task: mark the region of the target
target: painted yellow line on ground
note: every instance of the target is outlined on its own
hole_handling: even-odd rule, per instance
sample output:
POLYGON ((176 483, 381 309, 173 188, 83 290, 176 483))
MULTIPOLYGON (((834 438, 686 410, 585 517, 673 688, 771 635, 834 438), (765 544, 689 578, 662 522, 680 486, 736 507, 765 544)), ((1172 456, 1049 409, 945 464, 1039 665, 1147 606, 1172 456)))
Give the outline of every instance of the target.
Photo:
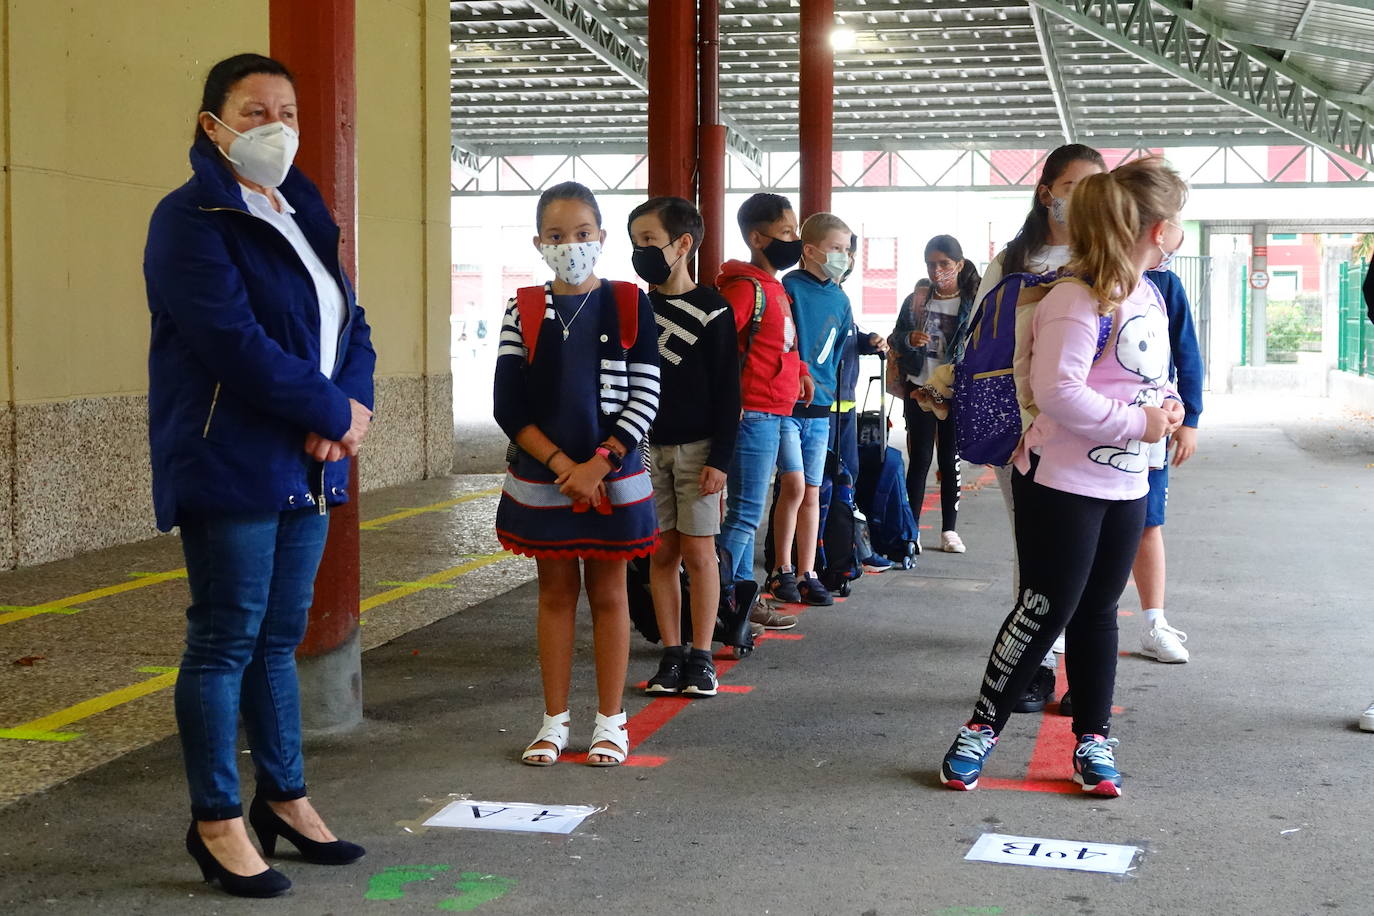
POLYGON ((360 614, 364 614, 375 608, 423 590, 446 582, 475 570, 514 557, 509 551, 502 551, 476 557, 464 563, 433 574, 415 582, 401 585, 363 600, 360 605, 360 614))
MULTIPOLYGON (((0 626, 43 614, 76 614, 85 609, 72 606, 177 579, 184 579, 188 576, 185 567, 158 573, 139 572, 130 574, 132 581, 96 589, 33 606, 0 605, 0 626)), ((487 496, 501 493, 499 487, 464 495, 456 499, 444 501, 427 506, 408 509, 360 524, 360 530, 373 530, 387 523, 429 512, 440 511, 487 496)))
MULTIPOLYGON (((175 682, 177 669, 162 667, 139 667, 138 672, 157 674, 149 680, 110 692, 10 729, 0 729, 0 739, 64 742, 80 737, 81 733, 57 731, 63 727, 172 686, 175 682)), ((504 551, 478 556, 464 563, 368 598, 361 603, 362 613, 428 588, 443 587, 443 583, 473 571, 515 557, 510 552, 504 551)))
POLYGON ((11 729, 0 729, 0 738, 7 739, 64 742, 80 737, 80 733, 57 731, 63 727, 171 686, 176 682, 177 668, 148 666, 135 669, 142 673, 152 673, 158 675, 139 683, 104 694, 38 719, 33 720, 11 729))
POLYGON ((364 522, 359 525, 360 530, 377 530, 383 528, 389 523, 432 512, 441 511, 469 502, 489 496, 498 495, 501 491, 501 487, 497 487, 468 494, 457 498, 422 507, 407 508, 388 515, 364 522))
POLYGON ((70 606, 131 591, 173 579, 185 578, 186 573, 184 569, 180 569, 162 573, 142 574, 128 582, 91 590, 80 594, 37 605, 24 608, 0 615, 0 626, 40 614, 51 613, 65 614, 78 613, 81 609, 70 606))

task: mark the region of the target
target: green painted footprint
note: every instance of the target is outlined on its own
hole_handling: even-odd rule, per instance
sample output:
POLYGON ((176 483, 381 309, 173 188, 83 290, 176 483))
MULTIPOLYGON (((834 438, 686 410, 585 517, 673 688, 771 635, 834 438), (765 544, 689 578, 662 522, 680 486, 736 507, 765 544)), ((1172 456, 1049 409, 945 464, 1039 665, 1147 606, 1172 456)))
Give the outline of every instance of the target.
POLYGON ((452 870, 450 865, 411 865, 409 866, 392 866, 377 874, 373 875, 363 898, 370 901, 403 899, 405 895, 404 886, 419 881, 433 881, 437 875, 452 870))
POLYGON ((516 886, 516 882, 510 878, 473 872, 460 873, 460 880, 453 886, 460 891, 460 896, 445 900, 438 905, 438 909, 450 912, 467 912, 503 896, 516 886))

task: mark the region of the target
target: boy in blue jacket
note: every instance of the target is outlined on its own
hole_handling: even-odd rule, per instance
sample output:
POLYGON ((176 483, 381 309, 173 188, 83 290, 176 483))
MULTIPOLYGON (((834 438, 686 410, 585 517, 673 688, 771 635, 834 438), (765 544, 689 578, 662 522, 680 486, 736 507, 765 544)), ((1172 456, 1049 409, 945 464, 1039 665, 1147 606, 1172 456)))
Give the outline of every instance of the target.
POLYGON ((819 492, 823 478, 830 433, 830 416, 839 392, 839 360, 854 326, 850 301, 838 282, 849 271, 851 230, 843 221, 831 213, 816 213, 807 218, 801 228, 802 266, 783 277, 783 285, 792 299, 799 357, 808 365, 816 389, 811 403, 798 402, 784 423, 795 427, 794 435, 783 438, 799 443, 799 451, 792 456, 780 451, 778 469, 783 480, 773 519, 779 578, 792 571, 787 563, 795 541, 797 558, 795 575, 800 599, 810 605, 829 606, 834 600, 814 570, 819 532, 819 492), (805 487, 798 493, 789 487, 799 470, 805 487))
MULTIPOLYGON (((1150 486, 1145 527, 1133 570, 1145 622, 1145 631, 1142 635, 1141 655, 1166 663, 1186 663, 1189 659, 1185 633, 1169 625, 1164 617, 1166 565, 1163 531, 1167 501, 1169 469, 1167 463, 1163 468, 1150 471, 1150 486)), ((1197 428, 1201 412, 1204 371, 1188 299, 1181 280, 1169 269, 1156 269, 1145 274, 1159 289, 1165 301, 1168 316, 1172 357, 1171 378, 1175 382, 1185 407, 1185 422, 1172 437, 1174 466, 1180 466, 1195 453, 1197 442, 1197 428)))

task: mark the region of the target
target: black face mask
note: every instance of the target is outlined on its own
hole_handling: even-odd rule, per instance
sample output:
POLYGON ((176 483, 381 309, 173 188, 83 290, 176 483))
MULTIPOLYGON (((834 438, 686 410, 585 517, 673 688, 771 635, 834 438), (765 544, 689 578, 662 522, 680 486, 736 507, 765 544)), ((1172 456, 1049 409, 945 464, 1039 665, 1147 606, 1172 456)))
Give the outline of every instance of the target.
POLYGON ((785 241, 768 236, 771 240, 762 252, 772 266, 779 271, 788 269, 796 265, 800 261, 805 243, 799 239, 792 241, 785 241))
POLYGON ((648 284, 656 286, 666 283, 676 262, 671 266, 667 261, 662 248, 655 246, 635 246, 632 255, 632 265, 637 274, 648 284))

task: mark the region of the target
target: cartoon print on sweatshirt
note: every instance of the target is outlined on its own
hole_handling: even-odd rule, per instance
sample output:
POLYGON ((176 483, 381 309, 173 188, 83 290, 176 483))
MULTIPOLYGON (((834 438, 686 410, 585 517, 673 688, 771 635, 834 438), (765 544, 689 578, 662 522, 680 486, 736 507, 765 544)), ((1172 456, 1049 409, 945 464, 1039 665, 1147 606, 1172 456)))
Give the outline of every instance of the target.
MULTIPOLYGON (((1126 321, 1117 336, 1115 352, 1118 363, 1129 372, 1137 376, 1145 385, 1131 402, 1135 406, 1161 407, 1164 399, 1161 387, 1166 378, 1170 357, 1170 349, 1167 320, 1158 305, 1152 303, 1145 312, 1126 321)), ((1128 473, 1143 473, 1153 466, 1162 466, 1164 442, 1149 444, 1132 438, 1123 446, 1099 446, 1089 452, 1090 459, 1128 473)))

